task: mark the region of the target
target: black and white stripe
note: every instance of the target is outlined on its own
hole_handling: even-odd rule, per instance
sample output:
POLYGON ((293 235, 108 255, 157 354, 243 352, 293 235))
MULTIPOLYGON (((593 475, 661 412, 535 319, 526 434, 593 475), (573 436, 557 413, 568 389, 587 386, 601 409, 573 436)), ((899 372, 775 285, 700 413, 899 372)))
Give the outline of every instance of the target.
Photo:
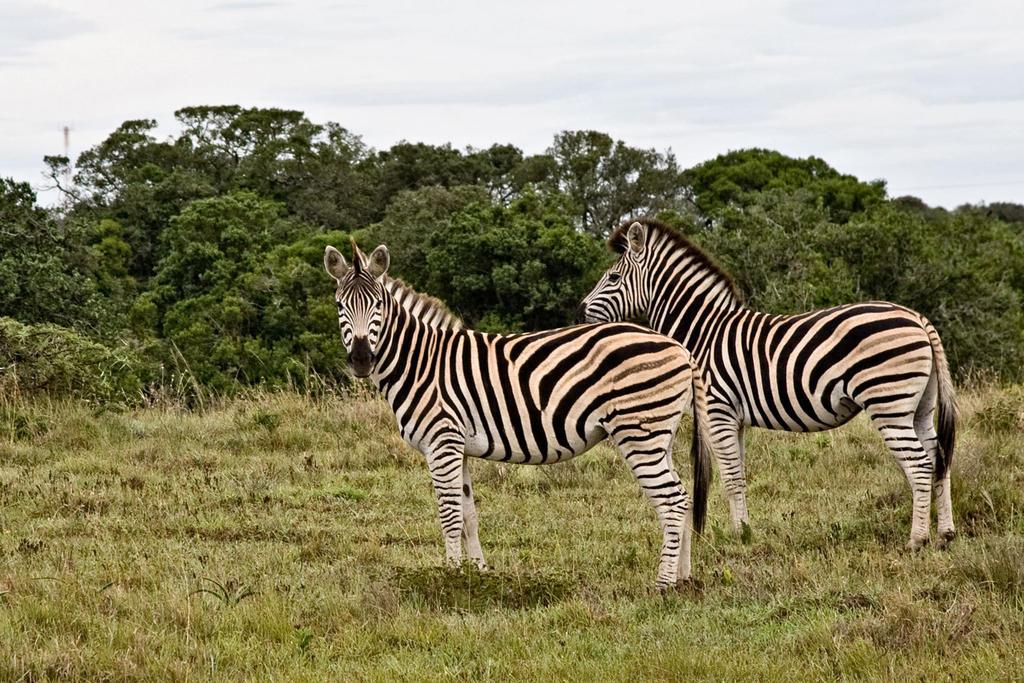
POLYGON ((506 336, 469 331, 439 303, 386 276, 390 256, 383 245, 366 257, 354 246, 352 267, 333 246, 327 248, 324 265, 337 282, 336 298, 342 335, 355 374, 370 377, 392 406, 403 439, 425 454, 437 497, 448 562, 461 562, 463 540, 470 560, 484 566, 466 455, 514 463, 542 464, 560 462, 583 453, 608 436, 615 443, 656 510, 664 533, 657 580, 661 589, 690 577, 690 529, 702 530, 710 474, 709 429, 704 388, 696 363, 677 341, 630 323, 590 324, 550 331, 506 336), (694 500, 683 489, 672 462, 672 442, 682 415, 689 407, 696 415, 693 444, 694 500))
POLYGON ((913 523, 908 547, 919 548, 929 540, 931 496, 934 490, 938 512, 938 542, 944 546, 954 535, 950 493, 950 471, 955 433, 956 411, 954 391, 941 341, 932 324, 917 312, 888 302, 859 303, 790 316, 763 314, 744 306, 732 281, 700 250, 674 230, 655 221, 647 220, 618 228, 608 244, 621 255, 581 304, 582 317, 590 322, 646 318, 652 328, 681 342, 698 359, 707 380, 711 426, 722 477, 728 494, 733 525, 737 530, 747 519, 742 433, 745 425, 798 432, 827 430, 845 423, 862 410, 866 412, 905 473, 913 493, 913 523), (934 423, 936 408, 939 416, 938 433, 934 423))

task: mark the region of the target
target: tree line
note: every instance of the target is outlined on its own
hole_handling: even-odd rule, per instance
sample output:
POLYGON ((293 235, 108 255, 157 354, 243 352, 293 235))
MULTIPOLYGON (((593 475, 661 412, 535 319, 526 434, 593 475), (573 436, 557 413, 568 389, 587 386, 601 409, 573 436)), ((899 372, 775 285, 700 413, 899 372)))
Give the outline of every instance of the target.
POLYGON ((404 142, 377 151, 337 123, 315 124, 299 111, 218 106, 185 108, 175 113, 179 132, 158 140, 155 120, 128 120, 75 161, 69 184, 70 159, 46 156, 49 179, 65 200, 55 209, 42 208, 29 185, 0 178, 0 389, 137 400, 176 383, 199 390, 228 393, 241 386, 345 382, 330 286, 319 265, 325 244, 390 245, 394 275, 442 299, 474 328, 499 331, 540 329, 569 324, 575 306, 611 258, 602 240, 620 221, 639 215, 657 215, 706 248, 737 281, 750 306, 783 314, 858 300, 886 299, 918 309, 937 325, 958 376, 979 372, 1009 382, 1024 375, 1024 205, 1002 203, 942 210, 913 197, 889 198, 883 180, 861 181, 814 157, 797 159, 764 148, 733 151, 684 170, 670 151, 638 148, 596 131, 559 132, 545 153, 530 155, 507 143, 482 149, 404 142))

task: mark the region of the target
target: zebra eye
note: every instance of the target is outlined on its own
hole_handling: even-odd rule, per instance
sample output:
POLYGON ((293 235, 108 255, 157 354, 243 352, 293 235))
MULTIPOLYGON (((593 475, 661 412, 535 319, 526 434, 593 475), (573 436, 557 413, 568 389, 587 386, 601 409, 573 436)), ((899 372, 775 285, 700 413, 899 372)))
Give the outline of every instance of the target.
POLYGON ((337 308, 339 313, 340 314, 344 313, 345 308, 343 303, 340 301, 336 301, 337 308))
POLYGON ((617 284, 621 279, 621 274, 615 272, 608 274, 608 279, 611 284, 617 284))

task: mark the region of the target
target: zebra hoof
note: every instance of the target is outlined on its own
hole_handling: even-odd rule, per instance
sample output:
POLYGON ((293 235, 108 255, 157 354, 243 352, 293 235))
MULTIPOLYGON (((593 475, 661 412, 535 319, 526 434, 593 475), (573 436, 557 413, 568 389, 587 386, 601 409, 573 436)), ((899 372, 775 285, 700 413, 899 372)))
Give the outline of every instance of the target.
POLYGON ((939 533, 936 544, 936 547, 940 549, 947 549, 957 535, 954 529, 948 529, 939 533))
POLYGON ((678 579, 675 585, 677 591, 681 593, 698 593, 702 592, 704 587, 703 582, 691 576, 684 579, 678 579))
POLYGON ((659 579, 657 580, 655 585, 655 589, 658 593, 663 595, 671 592, 675 589, 676 585, 674 582, 670 582, 659 579))
POLYGON ((905 547, 909 552, 917 552, 923 549, 929 543, 929 539, 927 536, 917 538, 913 537, 908 541, 905 547))

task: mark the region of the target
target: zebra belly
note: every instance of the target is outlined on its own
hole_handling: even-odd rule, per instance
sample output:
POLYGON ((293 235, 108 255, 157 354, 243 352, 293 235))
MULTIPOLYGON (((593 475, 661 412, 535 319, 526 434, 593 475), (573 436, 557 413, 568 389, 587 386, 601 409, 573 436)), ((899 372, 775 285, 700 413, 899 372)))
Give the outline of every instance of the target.
POLYGON ((788 419, 781 423, 754 418, 747 409, 743 418, 744 425, 760 428, 782 431, 790 431, 811 433, 834 429, 847 423, 861 412, 861 407, 848 398, 843 397, 829 409, 820 408, 818 417, 812 420, 806 420, 802 425, 788 419))
POLYGON ((527 439, 526 449, 520 447, 510 432, 505 432, 510 441, 510 447, 506 448, 500 437, 492 441, 486 433, 468 433, 465 439, 465 451, 466 455, 487 460, 509 462, 524 464, 548 464, 568 460, 589 450, 606 438, 605 431, 596 425, 588 432, 586 442, 580 442, 577 435, 572 435, 569 439, 570 448, 558 444, 552 434, 545 449, 541 449, 531 438, 527 439))

